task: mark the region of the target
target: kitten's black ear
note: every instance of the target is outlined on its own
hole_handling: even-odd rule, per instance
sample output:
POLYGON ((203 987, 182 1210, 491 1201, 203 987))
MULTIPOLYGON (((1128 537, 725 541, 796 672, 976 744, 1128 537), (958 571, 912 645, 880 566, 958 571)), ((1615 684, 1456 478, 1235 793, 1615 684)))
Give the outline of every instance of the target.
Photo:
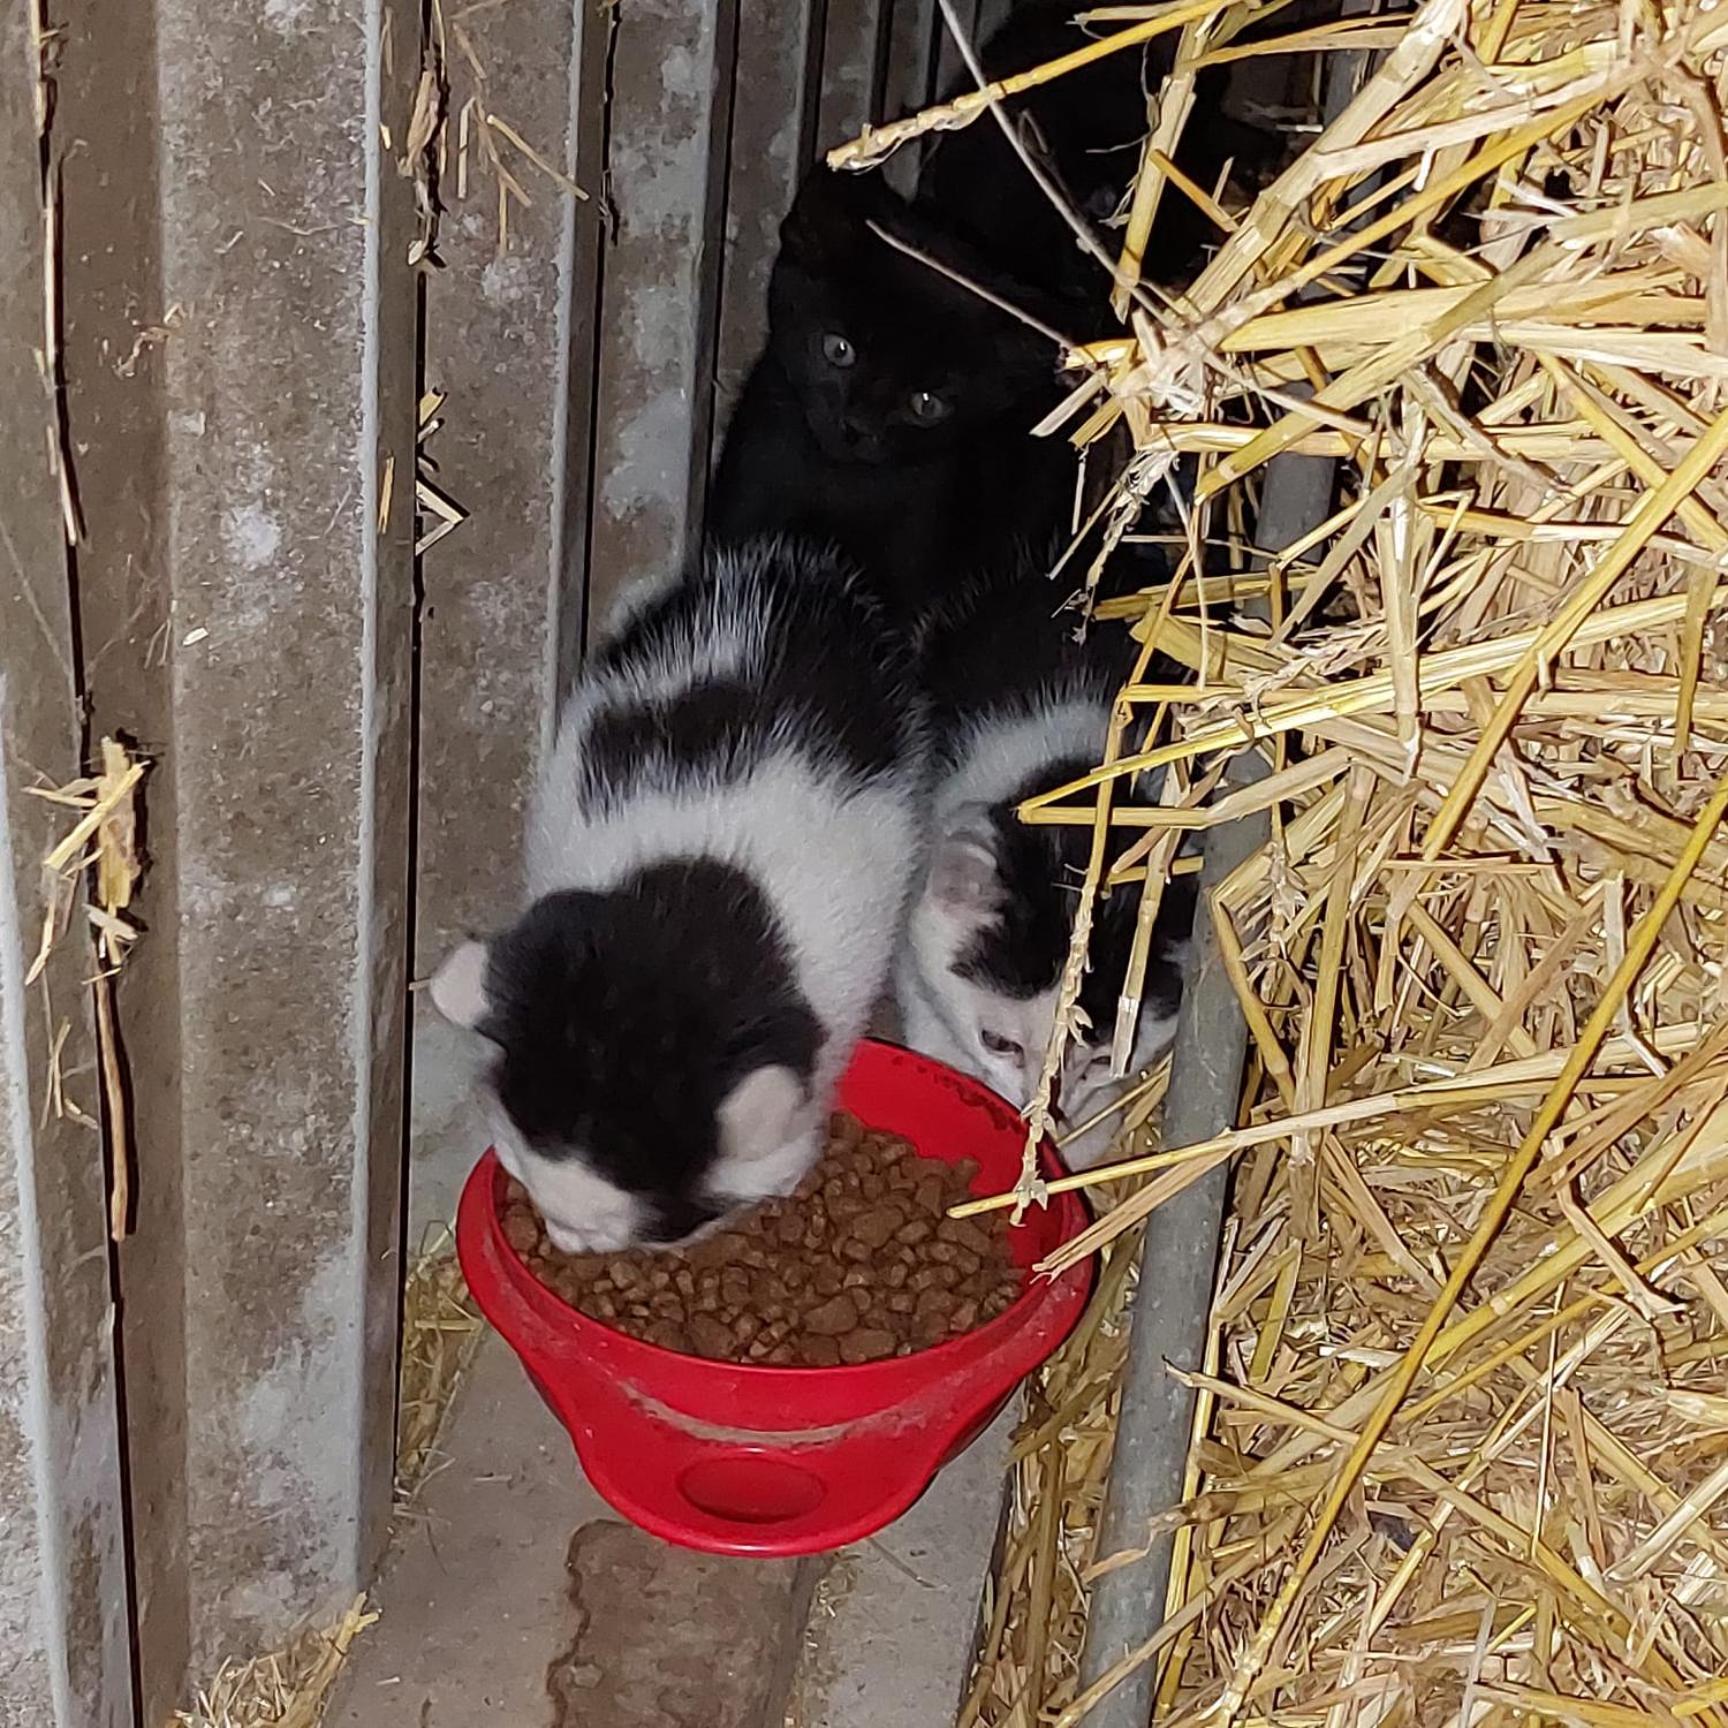
POLYGON ((950 820, 936 847, 929 874, 929 894, 940 905, 952 911, 979 913, 994 908, 1000 899, 1001 891, 994 841, 987 808, 983 805, 964 808, 950 820))
POLYGON ((868 221, 890 219, 899 201, 872 177, 836 173, 818 165, 802 182, 792 207, 781 226, 781 244, 786 257, 810 270, 839 268, 854 257, 862 242, 872 239, 866 225, 868 221))
POLYGON ((440 1014, 453 1024, 472 1030, 477 1030, 490 1009, 487 988, 489 953, 483 942, 471 941, 460 945, 442 964, 430 982, 430 996, 440 1014))

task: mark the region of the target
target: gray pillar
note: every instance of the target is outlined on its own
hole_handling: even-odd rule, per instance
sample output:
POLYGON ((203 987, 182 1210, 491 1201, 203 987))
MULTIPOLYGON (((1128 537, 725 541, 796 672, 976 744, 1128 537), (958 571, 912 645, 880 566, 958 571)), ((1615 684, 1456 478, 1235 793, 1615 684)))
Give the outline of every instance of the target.
POLYGON ((138 1116, 138 1231, 122 1252, 142 1670, 152 1720, 226 1656, 250 1657, 340 1609, 367 1580, 386 1528, 391 1491, 407 955, 416 293, 407 263, 411 188, 395 166, 419 59, 415 11, 315 0, 236 8, 213 0, 162 0, 71 23, 64 42, 58 144, 66 160, 68 401, 90 534, 77 568, 88 678, 97 726, 132 731, 155 761, 146 803, 151 867, 139 913, 149 929, 121 983, 120 1012, 138 1116))
MULTIPOLYGON (((552 731, 558 690, 579 657, 583 608, 581 577, 589 473, 604 177, 595 80, 603 77, 608 21, 590 0, 513 0, 461 20, 485 85, 464 51, 452 54, 450 105, 456 117, 477 97, 551 165, 591 194, 579 201, 501 134, 493 141, 531 202, 512 202, 501 248, 497 180, 480 145, 480 118, 453 125, 442 188, 447 205, 438 250, 445 267, 426 283, 425 384, 446 394, 441 427, 428 444, 440 487, 472 517, 428 550, 423 565, 416 969, 427 975, 458 938, 497 926, 513 909, 524 804, 552 731), (456 143, 466 129, 467 163, 459 164, 456 143)), ((425 1224, 451 1221, 460 1182, 485 1146, 486 1123, 475 1098, 472 1038, 447 1026, 423 996, 416 999, 410 1250, 417 1249, 425 1224)))
POLYGON ((599 371, 593 505, 587 574, 590 634, 614 597, 636 577, 684 556, 699 533, 707 474, 712 401, 713 336, 718 308, 718 262, 723 246, 725 164, 738 0, 639 0, 617 9, 608 124, 610 187, 617 209, 617 231, 604 260, 605 307, 598 334, 599 371))
POLYGON ((73 818, 26 792, 30 786, 75 779, 82 770, 67 562, 58 483, 48 469, 52 398, 43 390, 36 354, 43 344, 43 220, 33 76, 36 58, 25 7, 11 7, 0 21, 0 306, 0 600, 0 1722, 57 1728, 125 1728, 133 1722, 102 1138, 52 1106, 54 1049, 70 1102, 91 1118, 99 1112, 87 985, 92 959, 80 907, 42 982, 26 986, 45 911, 41 861, 73 818))
POLYGON ((735 81, 727 172, 725 255, 715 368, 714 449, 716 456, 729 413, 765 336, 768 281, 779 243, 779 227, 816 147, 815 126, 822 44, 810 0, 788 5, 781 0, 739 0, 735 81))

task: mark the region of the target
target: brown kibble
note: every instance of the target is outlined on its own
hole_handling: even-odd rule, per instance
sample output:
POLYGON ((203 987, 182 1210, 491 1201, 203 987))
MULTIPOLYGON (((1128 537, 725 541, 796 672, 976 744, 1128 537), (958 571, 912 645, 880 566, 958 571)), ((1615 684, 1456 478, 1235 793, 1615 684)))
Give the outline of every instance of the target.
POLYGON ((853 1239, 872 1250, 880 1250, 893 1238, 897 1229, 901 1227, 902 1216, 898 1211, 879 1206, 860 1215, 853 1223, 851 1233, 853 1239))
POLYGON ((860 1327, 842 1338, 839 1346, 841 1359, 849 1365, 874 1360, 892 1354, 896 1341, 890 1330, 860 1327))
POLYGON ((948 1315, 944 1310, 913 1316, 912 1329, 913 1340, 922 1348, 928 1348, 942 1341, 948 1334, 948 1315))
POLYGON ((908 1282, 911 1288, 918 1291, 925 1291, 933 1289, 951 1290, 958 1281, 958 1275, 952 1267, 936 1264, 929 1264, 918 1267, 911 1275, 908 1282))
POLYGON ((834 1336, 851 1330, 856 1326, 858 1315, 856 1307, 848 1295, 839 1294, 807 1313, 804 1318, 805 1329, 817 1336, 834 1336))
POLYGON ((692 1317, 688 1328, 691 1345, 698 1354, 713 1359, 724 1359, 731 1354, 734 1340, 730 1329, 714 1316, 706 1313, 698 1313, 692 1317))
POLYGON ((527 1254, 537 1246, 540 1234, 539 1220, 531 1213, 523 1210, 513 1210, 506 1213, 504 1224, 504 1234, 511 1248, 520 1255, 527 1254))
POLYGON ((684 1250, 566 1257, 552 1248, 525 1194, 509 1184, 500 1224, 513 1250, 545 1286, 588 1317, 652 1344, 717 1361, 823 1367, 885 1359, 930 1346, 1003 1313, 1021 1292, 1021 1276, 1008 1258, 1006 1217, 948 1220, 944 1210, 966 1195, 973 1168, 924 1160, 904 1141, 841 1114, 834 1119, 830 1147, 791 1199, 773 1200, 684 1250))

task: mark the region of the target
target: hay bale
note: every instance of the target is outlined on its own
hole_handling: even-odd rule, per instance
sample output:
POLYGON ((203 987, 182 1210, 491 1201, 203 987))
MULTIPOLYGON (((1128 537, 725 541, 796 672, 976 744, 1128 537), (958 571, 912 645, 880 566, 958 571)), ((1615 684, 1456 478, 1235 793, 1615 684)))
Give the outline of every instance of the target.
MULTIPOLYGON (((1718 1247, 1728 1223, 1728 1026, 1723 1022, 1728 800, 1728 181, 1722 117, 1728 14, 1691 1, 1646 9, 1544 0, 1425 0, 1411 16, 1292 31, 1290 51, 1369 45, 1387 50, 1351 107, 1251 206, 1189 292, 1168 306, 1122 274, 1125 328, 1074 355, 1076 436, 1126 423, 1137 447, 1122 493, 1143 495, 1184 455, 1199 466, 1187 548, 1168 588, 1112 610, 1198 676, 1194 687, 1130 685, 1126 724, 1099 770, 1030 804, 1028 820, 1087 824, 1097 840, 1081 915, 1139 842, 1206 820, 1191 809, 1135 804, 1134 772, 1168 765, 1182 806, 1245 749, 1268 761, 1273 837, 1214 902, 1256 1052, 1250 1114, 1234 1136, 1083 1178, 1122 1195, 1079 1250, 1128 1246, 1136 1222, 1220 1156, 1234 1159, 1234 1212, 1185 1503, 1166 1634, 1155 1648, 1163 1720, 1323 1722, 1330 1728, 1479 1721, 1728 1722, 1728 1468, 1721 1463, 1728 1300, 1718 1247), (1286 450, 1338 456, 1346 478, 1339 512, 1303 546, 1241 548, 1263 464, 1286 450), (1271 625, 1205 623, 1194 602, 1216 585, 1265 598, 1271 625)), ((1085 1551, 1111 1416, 1108 1314, 1051 1369, 1032 1415, 1015 1513, 968 1722, 1080 1722, 1073 1658, 1085 1568, 1136 1562, 1085 1551)), ((1186 52, 1239 53, 1244 6, 1112 8, 1137 33, 1182 27, 1186 52)))

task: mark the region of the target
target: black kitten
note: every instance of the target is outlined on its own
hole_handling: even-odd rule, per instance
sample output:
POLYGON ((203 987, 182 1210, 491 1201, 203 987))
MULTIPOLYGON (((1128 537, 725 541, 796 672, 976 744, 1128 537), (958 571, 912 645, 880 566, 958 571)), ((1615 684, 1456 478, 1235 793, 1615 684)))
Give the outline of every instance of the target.
POLYGON ((901 619, 916 618, 969 572, 999 563, 1033 540, 1042 545, 1069 518, 1076 463, 1066 443, 1029 438, 1029 429, 1056 397, 1050 342, 871 232, 873 220, 976 279, 986 272, 945 235, 912 219, 904 203, 877 179, 838 176, 819 168, 805 182, 786 221, 772 278, 767 348, 746 381, 726 435, 711 499, 709 532, 727 544, 760 533, 788 532, 835 545, 858 566, 901 619))

